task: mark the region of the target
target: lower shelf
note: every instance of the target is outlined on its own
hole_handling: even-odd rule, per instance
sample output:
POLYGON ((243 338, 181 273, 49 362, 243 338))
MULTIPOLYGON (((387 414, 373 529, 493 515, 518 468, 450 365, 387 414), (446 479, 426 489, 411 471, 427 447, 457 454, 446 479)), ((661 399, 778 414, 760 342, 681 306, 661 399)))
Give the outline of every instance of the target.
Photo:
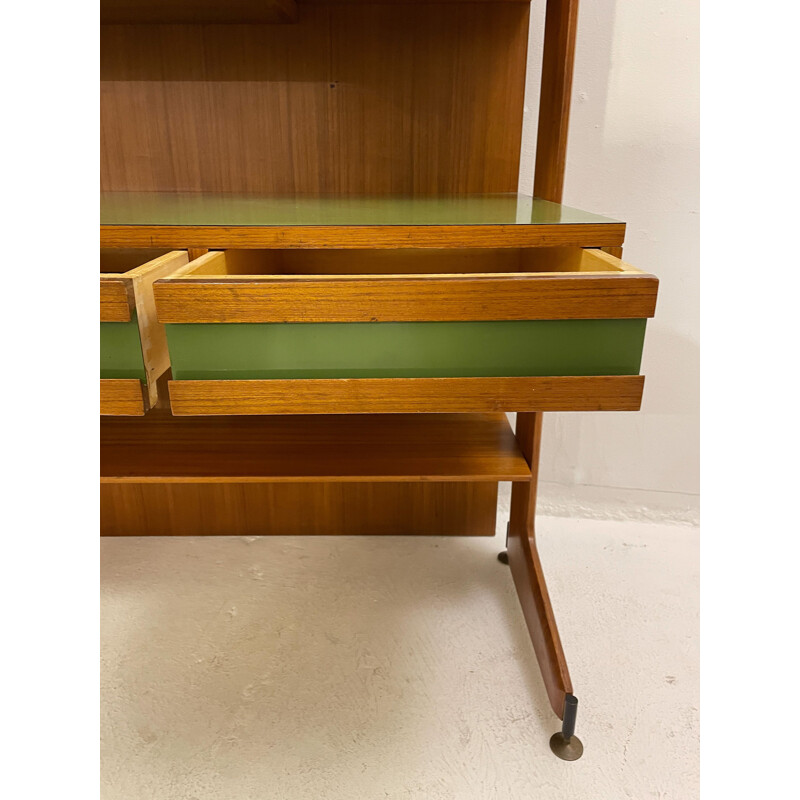
POLYGON ((208 417, 176 417, 158 408, 142 418, 101 418, 101 483, 220 483, 331 482, 500 481, 529 480, 530 471, 504 414, 436 414, 208 417))
POLYGON ((106 535, 309 535, 340 534, 401 535, 495 535, 497 481, 528 481, 531 473, 504 414, 443 414, 217 417, 176 417, 158 408, 141 418, 101 418, 101 534, 106 535))

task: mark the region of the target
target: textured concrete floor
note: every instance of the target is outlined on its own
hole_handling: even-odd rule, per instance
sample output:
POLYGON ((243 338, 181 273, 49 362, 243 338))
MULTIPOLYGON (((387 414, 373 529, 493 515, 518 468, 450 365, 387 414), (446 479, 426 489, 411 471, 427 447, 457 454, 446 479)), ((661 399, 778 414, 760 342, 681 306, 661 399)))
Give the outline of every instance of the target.
POLYGON ((547 739, 559 726, 549 707, 508 569, 495 561, 502 539, 413 538, 109 539, 102 542, 102 794, 104 800, 295 800, 370 800, 374 798, 592 800, 635 798, 689 800, 698 796, 698 531, 687 526, 542 517, 539 522, 541 552, 580 707, 577 729, 586 746, 583 760, 568 765, 550 754, 547 739))

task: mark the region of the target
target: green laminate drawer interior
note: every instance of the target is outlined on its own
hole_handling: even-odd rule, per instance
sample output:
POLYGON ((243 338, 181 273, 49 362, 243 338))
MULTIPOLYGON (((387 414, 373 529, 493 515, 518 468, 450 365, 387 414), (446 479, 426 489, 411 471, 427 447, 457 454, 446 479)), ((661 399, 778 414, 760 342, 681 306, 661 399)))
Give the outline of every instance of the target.
POLYGON ((634 375, 639 373, 646 323, 646 319, 613 319, 591 320, 562 320, 447 322, 284 323, 166 324, 173 378, 179 380, 432 377, 449 377, 634 375))
POLYGON ((513 225, 610 224, 616 220, 521 194, 481 194, 431 197, 373 196, 263 196, 251 194, 196 192, 117 192, 101 193, 101 225, 240 226, 342 226, 513 225))
POLYGON ((138 321, 134 311, 129 322, 100 322, 100 379, 124 379, 137 378, 141 380, 146 380, 146 374, 140 337, 138 321))

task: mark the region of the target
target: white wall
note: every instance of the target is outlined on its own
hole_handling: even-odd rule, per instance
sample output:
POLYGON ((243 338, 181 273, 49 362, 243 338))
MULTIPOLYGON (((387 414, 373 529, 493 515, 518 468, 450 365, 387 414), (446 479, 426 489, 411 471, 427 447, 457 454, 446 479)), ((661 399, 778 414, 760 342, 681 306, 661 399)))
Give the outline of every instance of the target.
MULTIPOLYGON (((642 372, 647 376, 641 413, 547 414, 540 479, 571 485, 599 486, 692 494, 699 492, 699 6, 698 0, 673 0, 669 3, 649 0, 584 0, 580 8, 564 203, 628 222, 623 259, 661 278, 656 316, 648 325, 642 372)), ((542 4, 533 4, 520 191, 531 194, 541 58, 542 4)))

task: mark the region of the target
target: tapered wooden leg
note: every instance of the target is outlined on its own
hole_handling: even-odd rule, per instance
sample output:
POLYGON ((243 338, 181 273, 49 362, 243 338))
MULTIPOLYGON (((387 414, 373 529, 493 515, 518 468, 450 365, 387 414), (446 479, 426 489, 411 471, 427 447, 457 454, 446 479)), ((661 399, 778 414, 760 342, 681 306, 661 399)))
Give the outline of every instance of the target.
POLYGON ((540 445, 542 428, 542 412, 517 414, 516 435, 522 451, 531 468, 531 479, 529 483, 513 482, 507 545, 508 561, 551 705, 555 713, 565 724, 564 734, 568 741, 573 738, 577 702, 572 693, 572 685, 535 541, 535 513, 540 445))

